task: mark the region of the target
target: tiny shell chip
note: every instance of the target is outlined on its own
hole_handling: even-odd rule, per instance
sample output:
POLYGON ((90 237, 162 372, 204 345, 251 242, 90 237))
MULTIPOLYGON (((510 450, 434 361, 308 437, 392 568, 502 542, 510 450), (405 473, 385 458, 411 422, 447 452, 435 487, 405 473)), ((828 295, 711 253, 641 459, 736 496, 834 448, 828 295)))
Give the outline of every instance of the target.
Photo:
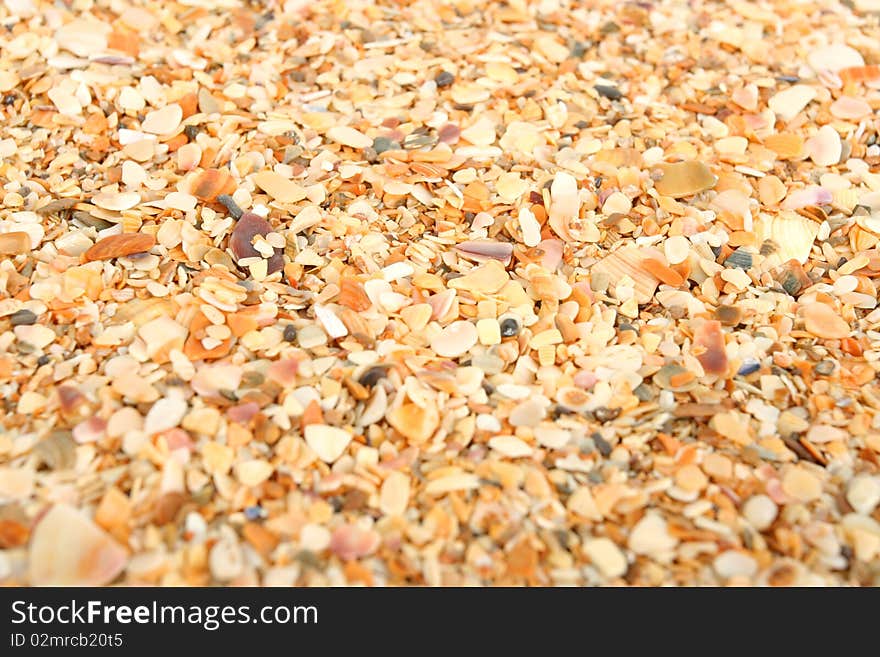
POLYGON ((436 430, 440 423, 439 413, 434 406, 422 407, 414 403, 407 402, 390 411, 387 416, 388 421, 394 428, 411 442, 417 444, 426 442, 436 430))
POLYGON ((363 149, 372 145, 373 140, 359 131, 349 126, 333 126, 326 134, 331 140, 346 146, 357 149, 363 149))
POLYGON ((130 209, 136 206, 141 200, 140 195, 136 192, 109 193, 103 192, 93 196, 92 201, 93 204, 103 209, 118 212, 130 209))
POLYGON ((696 356, 706 374, 724 376, 728 369, 728 359, 726 354, 724 337, 720 322, 716 320, 705 320, 695 329, 694 340, 695 345, 703 351, 696 356))
POLYGON ((569 220, 578 216, 580 209, 580 202, 578 196, 578 191, 577 182, 574 177, 567 173, 561 171, 556 173, 550 188, 551 205, 549 211, 551 217, 565 220, 569 220))
POLYGON ((811 159, 817 166, 831 166, 838 163, 842 155, 842 143, 839 135, 833 126, 829 125, 824 125, 813 137, 808 140, 806 145, 811 159))
POLYGON ((490 240, 471 240, 460 243, 455 246, 456 250, 469 259, 478 262, 484 262, 490 259, 498 260, 506 264, 509 262, 513 252, 513 244, 508 242, 501 242, 490 240))
POLYGON ((143 132, 159 135, 166 135, 175 132, 179 126, 183 118, 183 111, 179 104, 174 103, 148 113, 147 114, 141 126, 143 132))
POLYGON ((85 57, 102 52, 107 48, 108 38, 111 28, 105 23, 101 22, 91 18, 77 18, 61 26, 55 34, 55 41, 58 47, 69 51, 80 57, 85 57))
POLYGON ((338 558, 344 561, 352 561, 366 556, 374 552, 381 543, 381 538, 377 532, 372 529, 363 529, 354 524, 346 524, 337 528, 331 536, 329 548, 338 558))
POLYGON ((858 120, 867 116, 871 113, 871 107, 868 103, 861 99, 845 96, 838 99, 831 105, 830 110, 833 116, 840 119, 847 120, 858 120))
MULTIPOLYGON (((237 260, 241 260, 245 258, 258 258, 262 257, 252 243, 253 237, 257 235, 265 236, 272 231, 272 227, 267 220, 254 213, 247 212, 239 219, 230 237, 229 246, 237 260)), ((276 248, 273 255, 268 260, 268 275, 283 269, 283 249, 276 248)))
POLYGON ((690 242, 685 236, 671 236, 664 242, 664 254, 670 265, 675 265, 685 261, 690 253, 690 242))
POLYGON ((452 323, 435 336, 431 341, 431 348, 440 356, 447 358, 454 358, 466 354, 478 341, 478 332, 476 326, 468 321, 461 320, 452 323))
POLYGON ((762 242, 770 240, 777 245, 778 249, 777 253, 782 261, 795 260, 801 264, 806 263, 819 230, 819 224, 807 218, 797 214, 784 212, 774 217, 761 215, 761 218, 755 221, 754 232, 756 236, 762 242))
POLYGON ((352 434, 342 429, 322 424, 310 424, 305 427, 304 434, 306 442, 321 460, 327 463, 333 463, 342 456, 352 439, 352 434))
POLYGON ((798 84, 779 92, 770 98, 768 102, 769 109, 773 111, 776 116, 785 122, 789 122, 815 98, 816 94, 816 90, 810 86, 798 84))
POLYGON ((484 294, 495 294, 509 281, 509 277, 503 264, 497 260, 491 259, 460 277, 453 279, 449 282, 449 288, 484 294))
POLYGON ((825 339, 840 339, 849 337, 851 332, 849 324, 832 309, 824 303, 812 303, 805 306, 803 310, 803 316, 806 330, 816 336, 825 339))
POLYGON ((546 142, 542 131, 532 124, 524 121, 513 121, 507 127, 506 131, 499 141, 501 148, 513 154, 522 154, 531 156, 536 147, 546 142))
POLYGON ((0 233, 0 255, 17 255, 24 254, 31 250, 32 246, 32 242, 29 233, 22 231, 14 231, 12 232, 0 233))
POLYGON ((644 259, 652 259, 662 262, 664 256, 654 249, 641 249, 634 245, 627 245, 594 264, 592 268, 592 274, 606 274, 610 280, 616 281, 627 275, 635 281, 635 298, 640 305, 650 302, 659 283, 658 279, 644 268, 644 259))
POLYGON ((190 179, 190 186, 189 193, 195 196, 202 201, 213 201, 219 194, 229 194, 233 192, 235 188, 235 179, 227 171, 214 168, 210 168, 198 173, 190 179))
POLYGON ((273 171, 263 171, 253 175, 253 179, 254 183, 274 199, 282 203, 294 203, 306 198, 306 191, 303 187, 273 171))
POLYGON ((454 102, 461 105, 470 105, 488 100, 490 97, 490 89, 473 83, 459 83, 452 86, 450 93, 454 102))
POLYGON ((380 491, 379 502, 379 507, 381 511, 387 515, 393 516, 402 515, 406 509, 410 494, 410 484, 409 477, 402 472, 392 471, 388 476, 383 483, 380 491))
POLYGON ((84 258, 87 262, 99 260, 105 260, 140 253, 147 251, 156 244, 156 238, 152 235, 141 233, 125 233, 106 237, 96 243, 85 252, 84 258))
POLYGON ((861 54, 853 48, 842 43, 838 43, 815 49, 811 51, 807 58, 809 66, 817 73, 824 70, 835 72, 846 68, 863 66, 865 62, 861 54))
POLYGON ((29 550, 29 583, 34 586, 102 586, 109 583, 124 569, 128 553, 105 532, 78 511, 65 504, 56 504, 37 524, 31 538, 29 550))
POLYGON ((737 89, 731 95, 731 100, 744 109, 750 111, 754 111, 757 107, 759 96, 757 86, 754 84, 750 84, 737 89))
POLYGON ((717 179, 706 165, 697 161, 685 161, 676 163, 661 163, 656 166, 661 172, 661 178, 655 182, 655 188, 660 195, 678 198, 693 195, 711 188, 715 186, 717 179))

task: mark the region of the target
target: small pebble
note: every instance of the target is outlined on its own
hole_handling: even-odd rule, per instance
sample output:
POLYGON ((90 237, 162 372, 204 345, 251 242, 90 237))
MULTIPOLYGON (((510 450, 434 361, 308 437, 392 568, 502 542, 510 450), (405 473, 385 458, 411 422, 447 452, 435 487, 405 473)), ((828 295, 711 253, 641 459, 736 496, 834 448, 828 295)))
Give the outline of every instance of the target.
POLYGON ((9 316, 12 326, 27 325, 31 325, 35 323, 37 319, 37 315, 31 311, 26 309, 22 309, 9 316))
POLYGON ((446 71, 442 71, 434 77, 434 81, 438 88, 445 88, 451 86, 455 80, 455 76, 451 73, 446 71))
POLYGON ((515 318, 506 318, 500 322, 500 332, 502 337, 512 337, 517 335, 520 330, 520 324, 515 318))
POLYGON ((602 96, 609 99, 614 100, 620 100, 623 96, 622 92, 616 87, 607 85, 594 85, 594 89, 602 96))

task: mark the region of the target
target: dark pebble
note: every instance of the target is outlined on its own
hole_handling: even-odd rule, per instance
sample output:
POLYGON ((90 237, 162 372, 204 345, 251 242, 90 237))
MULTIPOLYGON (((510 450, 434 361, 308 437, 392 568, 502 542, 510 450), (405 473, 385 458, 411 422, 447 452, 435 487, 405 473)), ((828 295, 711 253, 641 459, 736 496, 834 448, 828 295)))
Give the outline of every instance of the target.
POLYGON ((283 339, 288 342, 292 342, 296 338, 297 332, 295 328, 291 323, 285 326, 283 333, 283 339))
POLYGON ((612 450, 612 445, 605 440, 602 435, 597 432, 592 434, 592 439, 597 449, 602 455, 603 457, 607 457, 611 454, 612 450))
POLYGON ((262 518, 264 514, 264 510, 259 506, 252 506, 245 508, 244 513, 247 519, 253 521, 262 518))
POLYGON ((199 127, 195 125, 187 125, 184 129, 184 133, 187 138, 191 141, 195 140, 200 131, 199 127))
POLYGON ((502 337, 512 337, 517 335, 521 329, 518 321, 512 318, 506 318, 500 322, 500 332, 502 337))
POLYGON ((584 57, 591 44, 586 42, 576 41, 572 46, 570 50, 572 57, 580 59, 584 57))
POLYGON ((438 88, 444 88, 450 86, 454 83, 455 77, 452 73, 446 71, 442 71, 435 77, 434 81, 438 88))
POLYGON ((551 410, 551 419, 556 420, 560 417, 564 415, 571 415, 575 412, 566 407, 559 405, 555 405, 551 410))
POLYGON ((760 368, 760 364, 757 360, 749 359, 744 362, 738 370, 737 375, 742 376, 746 376, 758 371, 760 368))
POLYGON ((792 83, 796 83, 800 81, 800 77, 793 75, 781 75, 776 77, 777 81, 792 83))
POLYGON ((604 423, 612 421, 620 415, 621 409, 617 408, 610 409, 606 407, 598 407, 593 413, 595 418, 599 421, 604 423))
POLYGON ((611 100, 620 100, 623 96, 622 92, 616 87, 604 85, 594 85, 594 89, 602 96, 607 98, 611 100))
POLYGON ((50 360, 49 356, 44 354, 38 358, 37 363, 38 366, 42 366, 47 365, 50 361, 50 360))
POLYGON ((587 475, 587 480, 594 484, 600 484, 604 483, 604 478, 601 472, 597 470, 591 470, 587 475))
POLYGON ((400 148, 400 144, 398 142, 394 141, 387 137, 378 137, 374 139, 372 147, 376 154, 380 154, 386 151, 400 148))
POLYGON ((14 104, 16 97, 14 94, 6 94, 3 98, 3 105, 8 106, 14 104))
POLYGON ((10 315, 10 319, 12 326, 27 325, 31 325, 35 323, 37 319, 37 315, 31 311, 26 309, 22 309, 10 315))
POLYGON ((387 372, 387 368, 379 366, 368 368, 360 377, 358 383, 366 387, 374 387, 381 379, 386 377, 387 372))
POLYGON ((633 390, 633 394, 642 402, 650 401, 654 397, 649 387, 644 384, 641 384, 633 390))
POLYGON ((231 196, 225 194, 217 195, 217 201, 226 207, 230 215, 237 220, 243 215, 243 211, 237 204, 231 196))

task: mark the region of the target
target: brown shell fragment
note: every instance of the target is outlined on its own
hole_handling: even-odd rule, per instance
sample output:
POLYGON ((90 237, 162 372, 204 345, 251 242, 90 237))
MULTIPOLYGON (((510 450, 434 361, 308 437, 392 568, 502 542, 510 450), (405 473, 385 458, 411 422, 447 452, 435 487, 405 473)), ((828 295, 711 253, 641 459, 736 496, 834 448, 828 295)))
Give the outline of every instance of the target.
POLYGON ((199 173, 192 179, 191 184, 190 192, 200 200, 206 202, 215 200, 219 194, 231 194, 235 188, 235 180, 229 172, 220 169, 210 168, 199 173))
MULTIPOLYGON (((237 261, 247 258, 261 258, 262 256, 253 245, 252 240, 256 235, 265 236, 273 231, 272 227, 267 220, 252 212, 246 212, 241 217, 231 235, 229 245, 237 261)), ((280 271, 284 266, 283 249, 275 248, 274 253, 268 260, 268 274, 280 271)))
POLYGON ((156 244, 156 238, 152 235, 141 233, 125 233, 109 236, 97 242, 85 252, 84 258, 87 262, 117 258, 147 251, 156 244))
POLYGON ((725 348, 724 336, 720 320, 707 320, 702 322, 697 326, 694 337, 694 345, 703 352, 697 354, 697 358, 707 375, 725 376, 727 372, 729 364, 725 348))
POLYGON ((339 303, 355 311, 360 312, 368 310, 372 304, 362 285, 357 279, 350 277, 343 277, 340 281, 339 303))

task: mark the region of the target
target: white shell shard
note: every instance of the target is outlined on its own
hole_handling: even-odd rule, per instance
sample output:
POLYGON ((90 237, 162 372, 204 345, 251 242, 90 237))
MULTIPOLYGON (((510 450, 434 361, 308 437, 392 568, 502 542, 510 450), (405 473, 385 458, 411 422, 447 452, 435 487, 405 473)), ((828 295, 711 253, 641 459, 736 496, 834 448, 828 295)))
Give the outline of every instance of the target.
POLYGON ((327 463, 332 463, 342 456, 352 439, 352 435, 343 429, 321 424, 312 424, 305 427, 304 434, 306 442, 321 460, 327 463))

